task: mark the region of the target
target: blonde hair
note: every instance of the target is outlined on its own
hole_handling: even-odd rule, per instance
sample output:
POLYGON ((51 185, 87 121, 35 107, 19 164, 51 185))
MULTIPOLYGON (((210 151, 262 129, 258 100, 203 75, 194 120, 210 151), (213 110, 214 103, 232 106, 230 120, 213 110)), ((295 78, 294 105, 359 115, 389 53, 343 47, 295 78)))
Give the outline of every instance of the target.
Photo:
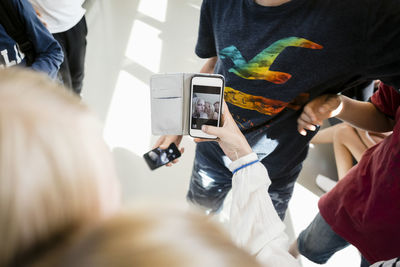
POLYGON ((205 107, 208 103, 209 107, 209 109, 207 113, 207 114, 211 120, 213 117, 215 112, 215 108, 214 105, 207 101, 205 103, 205 107))
POLYGON ((186 212, 175 209, 151 209, 150 212, 148 208, 129 213, 122 213, 106 222, 86 235, 71 249, 66 258, 60 260, 60 267, 144 267, 155 267, 159 266, 180 267, 260 267, 256 259, 243 250, 236 247, 227 235, 205 215, 192 212, 186 212))
POLYGON ((110 153, 102 140, 100 124, 79 100, 61 86, 49 81, 45 76, 26 70, 6 69, 0 71, 0 239, 3 244, 0 250, 0 266, 10 264, 40 244, 45 243, 55 236, 104 217, 115 210, 119 205, 119 190, 110 153))

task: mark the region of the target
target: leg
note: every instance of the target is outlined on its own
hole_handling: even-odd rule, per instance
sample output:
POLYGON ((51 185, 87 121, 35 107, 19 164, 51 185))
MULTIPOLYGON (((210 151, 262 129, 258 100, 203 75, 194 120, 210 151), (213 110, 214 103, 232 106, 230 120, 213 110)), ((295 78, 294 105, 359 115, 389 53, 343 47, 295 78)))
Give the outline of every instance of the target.
POLYGON ((221 207, 226 195, 231 188, 231 182, 232 174, 226 166, 224 160, 228 160, 216 142, 206 142, 202 143, 197 143, 195 159, 187 197, 188 201, 205 208, 207 212, 217 212, 221 207))
MULTIPOLYGON (((275 209, 277 212, 282 221, 284 220, 288 204, 292 196, 295 183, 296 182, 291 182, 284 185, 278 185, 272 181, 268 191, 275 209)), ((297 179, 297 174, 296 177, 297 179)))
POLYGON ((343 178, 346 174, 353 166, 353 156, 358 162, 367 148, 360 138, 355 129, 351 126, 345 123, 336 129, 334 136, 334 151, 338 174, 339 179, 343 178))
MULTIPOLYGON (((282 137, 282 128, 277 128, 272 132, 270 137, 268 137, 266 131, 272 129, 266 127, 261 129, 244 134, 247 140, 255 153, 267 169, 272 183, 268 191, 279 216, 283 221, 287 207, 293 191, 294 185, 302 166, 300 162, 296 164, 296 159, 292 162, 282 161, 281 158, 286 158, 291 159, 292 151, 287 145, 283 145, 284 140, 280 142, 279 137, 282 137)), ((232 174, 227 167, 230 162, 219 147, 217 143, 213 142, 206 142, 197 144, 195 160, 190 185, 189 191, 187 195, 188 200, 196 204, 203 206, 211 212, 218 211, 223 203, 225 197, 231 187, 232 174)), ((301 158, 306 156, 307 150, 305 146, 299 156, 301 158)), ((300 141, 304 142, 303 138, 299 136, 300 141)), ((289 141, 294 142, 292 137, 289 141)))
POLYGON ((68 31, 68 39, 70 43, 70 49, 68 57, 69 57, 69 63, 72 83, 72 87, 75 93, 80 94, 82 89, 84 76, 84 67, 87 41, 86 38, 88 32, 85 18, 84 16, 78 24, 68 31))
POLYGON ((320 144, 333 143, 333 140, 334 134, 337 129, 337 128, 341 126, 341 123, 323 129, 318 131, 318 133, 312 138, 310 142, 313 144, 320 144))
POLYGON ((66 32, 54 34, 55 39, 59 42, 63 49, 64 55, 64 61, 60 68, 60 72, 63 80, 64 85, 71 89, 79 95, 81 92, 84 75, 84 63, 86 51, 86 41, 87 29, 85 17, 83 17, 80 22, 66 32))
POLYGON ((349 245, 349 243, 334 232, 331 228, 325 221, 319 213, 318 214, 306 229, 300 233, 299 237, 290 249, 290 253, 296 258, 299 254, 299 253, 315 263, 322 264, 326 263, 327 261, 333 254, 349 245))
POLYGON ((65 34, 63 33, 55 33, 57 34, 53 34, 53 36, 59 43, 63 51, 64 55, 64 60, 60 67, 58 74, 58 77, 67 88, 72 88, 72 83, 69 65, 68 54, 68 46, 67 41, 65 38, 65 34))

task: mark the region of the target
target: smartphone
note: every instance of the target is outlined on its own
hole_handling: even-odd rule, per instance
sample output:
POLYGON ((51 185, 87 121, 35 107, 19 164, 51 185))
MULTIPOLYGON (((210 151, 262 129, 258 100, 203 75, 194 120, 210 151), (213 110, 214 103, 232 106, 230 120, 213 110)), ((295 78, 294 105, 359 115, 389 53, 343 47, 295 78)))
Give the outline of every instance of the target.
POLYGON ((224 76, 196 75, 191 78, 191 97, 189 131, 189 135, 193 137, 215 139, 218 137, 211 135, 209 135, 201 131, 202 125, 210 125, 218 127, 220 126, 224 86, 224 76))
POLYGON ((153 170, 162 166, 180 157, 182 155, 181 154, 175 143, 171 143, 169 147, 165 149, 156 148, 148 152, 143 155, 144 158, 151 170, 153 170))

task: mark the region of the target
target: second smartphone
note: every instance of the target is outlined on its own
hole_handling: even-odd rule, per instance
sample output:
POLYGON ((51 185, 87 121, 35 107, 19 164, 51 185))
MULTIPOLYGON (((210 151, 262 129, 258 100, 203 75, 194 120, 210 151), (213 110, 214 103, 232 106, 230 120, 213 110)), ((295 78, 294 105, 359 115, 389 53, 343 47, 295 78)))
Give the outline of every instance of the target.
POLYGON ((165 149, 156 148, 144 154, 143 156, 150 169, 153 170, 162 166, 180 157, 181 155, 180 151, 174 143, 171 143, 169 147, 165 149))
POLYGON ((203 125, 209 125, 219 127, 221 122, 221 113, 224 88, 224 78, 221 76, 194 75, 191 80, 191 101, 190 110, 189 135, 193 137, 216 139, 217 137, 212 135, 208 135, 200 130, 203 125))

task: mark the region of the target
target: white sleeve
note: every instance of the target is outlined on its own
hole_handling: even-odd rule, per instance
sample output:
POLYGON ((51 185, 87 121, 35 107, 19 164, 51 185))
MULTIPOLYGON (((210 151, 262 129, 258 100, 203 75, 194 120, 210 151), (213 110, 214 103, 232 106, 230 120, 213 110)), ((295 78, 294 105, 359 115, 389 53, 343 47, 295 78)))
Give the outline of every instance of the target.
MULTIPOLYGON (((230 214, 230 230, 231 236, 235 243, 257 257, 260 263, 266 266, 278 266, 282 267, 289 266, 300 266, 299 262, 288 253, 288 238, 284 231, 285 226, 277 214, 268 193, 268 188, 271 183, 266 168, 259 162, 258 162, 240 169, 234 173, 232 180, 232 200, 230 214)), ((232 172, 239 168, 257 160, 257 155, 252 153, 231 163, 229 168, 232 172)))

